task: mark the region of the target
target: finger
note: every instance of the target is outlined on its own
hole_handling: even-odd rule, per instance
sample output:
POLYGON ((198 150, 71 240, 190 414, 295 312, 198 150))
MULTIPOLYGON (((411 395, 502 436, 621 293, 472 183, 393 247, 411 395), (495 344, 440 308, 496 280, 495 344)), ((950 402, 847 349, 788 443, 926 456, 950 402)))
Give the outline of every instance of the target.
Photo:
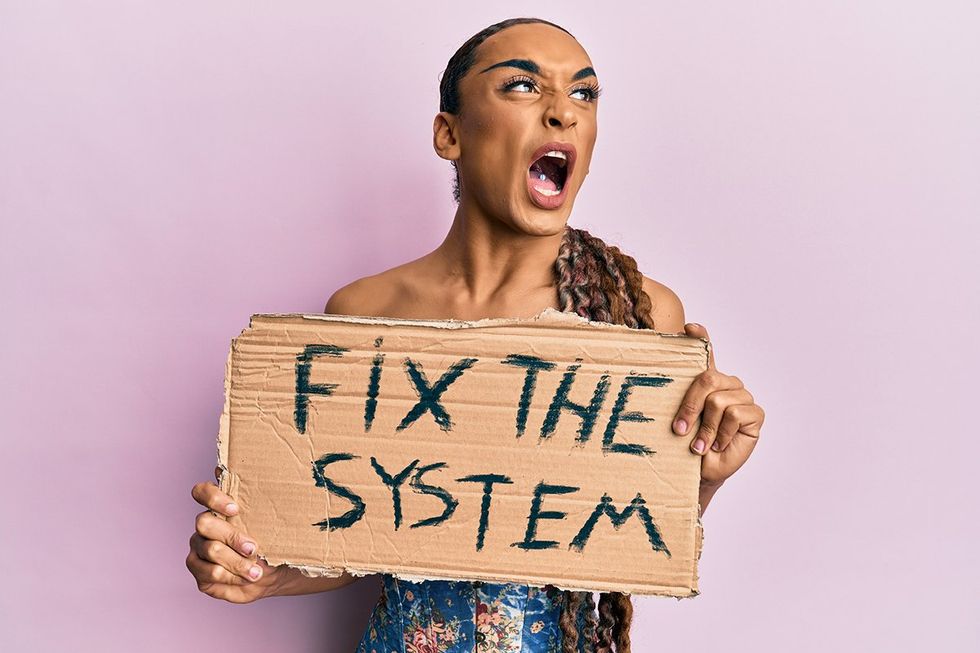
POLYGON ((698 375, 687 390, 676 415, 673 424, 674 433, 685 436, 702 411, 706 400, 711 393, 724 390, 737 389, 741 387, 741 381, 736 377, 726 375, 710 368, 698 375))
POLYGON ((204 585, 216 583, 227 585, 234 585, 238 586, 248 584, 253 581, 234 574, 223 567, 200 558, 196 552, 192 550, 186 558, 186 566, 198 582, 199 589, 204 590, 204 585))
POLYGON ((231 497, 220 490, 214 483, 208 482, 203 482, 195 485, 192 489, 191 496, 200 504, 218 513, 228 516, 232 516, 238 514, 238 507, 231 497))
POLYGON ((707 330, 703 325, 696 323, 687 323, 684 328, 685 330, 685 334, 691 337, 702 338, 709 341, 708 344, 708 369, 716 369, 714 355, 714 353, 707 330))
POLYGON ((260 565, 240 555, 221 541, 203 538, 200 534, 196 533, 191 538, 191 549, 203 560, 220 565, 233 574, 238 576, 247 581, 254 581, 262 576, 263 570, 260 565))
POLYGON ((749 407, 744 401, 737 404, 730 405, 725 409, 723 417, 718 427, 716 439, 710 448, 718 453, 724 451, 735 436, 743 424, 748 424, 751 419, 748 409, 749 407))
POLYGON ((721 460, 721 465, 726 469, 728 477, 734 474, 747 460, 751 454, 759 440, 758 435, 742 430, 738 430, 725 450, 719 453, 721 460))
POLYGON ((241 586, 229 585, 218 583, 198 583, 198 589, 210 597, 238 604, 248 603, 255 599, 247 597, 241 586))
POLYGON ((219 541, 246 557, 254 555, 257 547, 256 543, 241 531, 235 528, 227 521, 215 516, 208 510, 197 515, 195 526, 197 533, 206 539, 219 541))
POLYGON ((728 407, 745 402, 747 393, 743 388, 732 390, 721 390, 710 393, 706 398, 700 427, 696 436, 691 443, 691 449, 698 454, 705 454, 715 441, 721 422, 728 407))

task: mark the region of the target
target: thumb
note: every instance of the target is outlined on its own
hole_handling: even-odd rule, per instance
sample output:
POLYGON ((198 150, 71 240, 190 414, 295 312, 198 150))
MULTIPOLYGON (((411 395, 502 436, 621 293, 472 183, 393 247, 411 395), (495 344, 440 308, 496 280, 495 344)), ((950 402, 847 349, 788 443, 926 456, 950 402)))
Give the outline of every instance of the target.
POLYGON ((708 349, 709 353, 709 368, 715 369, 714 351, 710 343, 710 338, 706 328, 702 325, 698 323, 687 323, 684 327, 686 336, 698 338, 703 338, 709 341, 708 349))

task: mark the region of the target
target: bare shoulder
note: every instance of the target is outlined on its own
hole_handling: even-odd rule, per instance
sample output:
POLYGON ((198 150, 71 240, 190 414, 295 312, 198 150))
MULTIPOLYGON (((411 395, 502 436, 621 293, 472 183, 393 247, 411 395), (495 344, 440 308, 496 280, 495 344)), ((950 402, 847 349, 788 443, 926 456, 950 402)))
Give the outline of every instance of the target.
POLYGON ((656 331, 664 333, 684 333, 685 317, 683 305, 677 294, 666 285, 644 276, 643 281, 643 289, 651 299, 652 306, 651 315, 656 331))
POLYGON ((373 296, 372 290, 378 286, 374 276, 358 279, 336 290, 328 299, 324 309, 324 313, 338 315, 367 315, 371 312, 365 305, 367 299, 373 296))
POLYGON ((336 290, 329 298, 324 309, 324 313, 340 315, 377 316, 396 317, 398 303, 414 295, 413 270, 417 262, 413 261, 376 274, 360 278, 336 290))

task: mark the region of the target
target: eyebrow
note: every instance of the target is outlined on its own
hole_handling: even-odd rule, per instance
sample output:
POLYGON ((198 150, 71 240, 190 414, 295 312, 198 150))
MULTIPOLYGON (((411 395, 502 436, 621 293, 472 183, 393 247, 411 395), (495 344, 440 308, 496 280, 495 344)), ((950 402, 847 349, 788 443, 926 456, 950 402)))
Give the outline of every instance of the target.
MULTIPOLYGON (((526 59, 509 59, 511 60, 501 61, 479 72, 481 74, 493 69, 501 67, 512 67, 521 69, 534 74, 540 74, 540 68, 534 61, 526 59)), ((586 67, 576 72, 572 77, 572 82, 587 77, 596 77, 597 75, 592 67, 586 67)))

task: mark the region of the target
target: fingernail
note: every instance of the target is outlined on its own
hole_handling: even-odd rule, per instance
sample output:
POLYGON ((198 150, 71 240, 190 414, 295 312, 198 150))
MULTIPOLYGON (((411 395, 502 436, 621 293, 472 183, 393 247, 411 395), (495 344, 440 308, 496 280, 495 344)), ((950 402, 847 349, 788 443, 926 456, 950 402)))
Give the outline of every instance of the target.
POLYGON ((699 454, 703 452, 705 447, 705 440, 699 438, 694 441, 693 448, 699 454))
POLYGON ((242 546, 242 550, 246 555, 250 555, 254 552, 255 548, 254 543, 250 542, 245 542, 242 546))
POLYGON ((260 576, 261 572, 260 567, 256 566, 252 566, 249 571, 249 575, 252 579, 256 579, 260 576))
POLYGON ((674 428, 677 433, 682 435, 686 433, 687 429, 687 425, 686 421, 682 419, 677 419, 674 424, 674 428))
POLYGON ((721 449, 719 441, 716 440, 713 444, 712 443, 711 449, 717 452, 721 449))
POLYGON ((237 513, 238 509, 238 508, 237 504, 232 502, 226 505, 226 512, 231 513, 237 513))

